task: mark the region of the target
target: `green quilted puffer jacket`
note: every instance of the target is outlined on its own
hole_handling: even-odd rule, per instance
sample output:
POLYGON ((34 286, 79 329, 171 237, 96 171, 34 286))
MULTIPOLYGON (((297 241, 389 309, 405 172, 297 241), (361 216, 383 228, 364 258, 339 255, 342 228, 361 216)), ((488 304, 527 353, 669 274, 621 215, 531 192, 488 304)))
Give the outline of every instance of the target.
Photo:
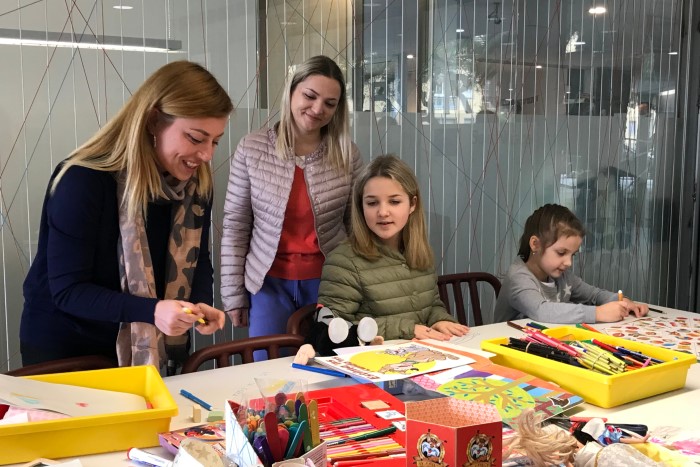
POLYGON ((326 259, 322 273, 318 302, 330 308, 336 316, 354 323, 367 316, 374 318, 378 325, 378 333, 386 339, 412 339, 414 335, 414 325, 419 324, 430 326, 440 321, 458 322, 455 318, 447 312, 439 296, 434 270, 410 270, 402 253, 379 247, 383 256, 376 261, 370 261, 356 254, 348 242, 342 242, 326 259))

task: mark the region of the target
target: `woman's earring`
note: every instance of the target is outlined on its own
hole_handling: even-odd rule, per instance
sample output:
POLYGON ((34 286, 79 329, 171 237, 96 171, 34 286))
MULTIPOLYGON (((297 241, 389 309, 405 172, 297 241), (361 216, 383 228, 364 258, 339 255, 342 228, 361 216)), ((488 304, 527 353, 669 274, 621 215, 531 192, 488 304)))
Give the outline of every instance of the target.
POLYGON ((157 139, 155 133, 153 136, 153 144, 154 150, 157 146, 157 139))

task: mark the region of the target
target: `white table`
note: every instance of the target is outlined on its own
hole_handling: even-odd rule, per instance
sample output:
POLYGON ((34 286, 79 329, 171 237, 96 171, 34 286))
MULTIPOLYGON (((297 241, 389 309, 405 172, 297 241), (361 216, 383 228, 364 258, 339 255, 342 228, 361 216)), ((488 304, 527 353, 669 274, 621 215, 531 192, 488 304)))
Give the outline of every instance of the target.
MULTIPOLYGON (((179 407, 179 414, 172 419, 171 429, 177 429, 194 424, 191 419, 192 402, 178 394, 181 389, 186 389, 213 405, 215 409, 223 409, 223 404, 226 399, 240 400, 248 395, 260 397, 253 378, 270 378, 303 379, 307 381, 309 390, 342 386, 355 383, 352 379, 333 377, 291 368, 292 357, 273 360, 165 378, 165 382, 179 407)), ((651 429, 660 426, 674 426, 697 430, 700 418, 700 365, 692 365, 689 370, 684 388, 613 408, 605 409, 585 403, 566 412, 570 415, 606 417, 610 422, 647 424, 651 429)), ((503 323, 472 328, 469 336, 459 343, 466 348, 478 349, 482 340, 507 336, 518 337, 523 334, 503 323)), ((130 465, 137 467, 144 465, 128 462, 124 451, 80 457, 83 467, 125 466, 130 465)), ((698 317, 697 314, 654 306, 667 312, 670 317, 682 315, 698 317)), ((161 447, 146 448, 146 451, 168 458, 173 457, 161 447)), ((606 327, 600 323, 594 326, 600 330, 606 327)), ((519 320, 520 325, 531 320, 519 320)))

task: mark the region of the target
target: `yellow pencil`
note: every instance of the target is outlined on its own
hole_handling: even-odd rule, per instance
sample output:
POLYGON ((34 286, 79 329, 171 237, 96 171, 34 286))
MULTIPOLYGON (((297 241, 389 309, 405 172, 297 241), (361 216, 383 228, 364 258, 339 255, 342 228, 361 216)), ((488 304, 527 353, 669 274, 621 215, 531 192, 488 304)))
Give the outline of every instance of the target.
MULTIPOLYGON (((193 314, 193 311, 190 309, 186 307, 183 307, 182 310, 184 313, 189 314, 193 314)), ((203 318, 199 318, 197 321, 202 324, 207 324, 207 321, 203 318)))
POLYGON ((623 301, 624 300, 624 296, 622 290, 618 290, 618 299, 619 301, 623 301))

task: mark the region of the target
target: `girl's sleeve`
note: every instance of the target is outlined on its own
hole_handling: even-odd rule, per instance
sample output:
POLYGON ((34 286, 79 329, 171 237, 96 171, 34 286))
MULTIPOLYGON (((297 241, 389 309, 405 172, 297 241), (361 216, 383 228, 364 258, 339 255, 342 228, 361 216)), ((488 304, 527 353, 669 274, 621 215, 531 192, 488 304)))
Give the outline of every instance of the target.
POLYGON ((55 306, 64 312, 85 319, 113 322, 140 322, 153 323, 157 299, 140 297, 102 287, 93 282, 94 263, 101 260, 95 257, 100 236, 104 202, 111 202, 104 184, 104 174, 96 174, 91 170, 78 167, 68 169, 46 202, 48 231, 47 252, 47 271, 49 287, 55 306))
MULTIPOLYGON (((324 264, 319 289, 318 303, 325 305, 332 311, 334 315, 357 325, 360 319, 357 314, 364 299, 363 290, 355 264, 347 256, 337 253, 331 253, 324 264)), ((414 337, 415 319, 398 318, 394 316, 375 316, 371 316, 378 324, 378 334, 387 339, 410 339, 414 337)))
POLYGON ((550 301, 543 295, 533 277, 520 271, 509 276, 510 283, 509 290, 501 291, 511 294, 508 298, 510 306, 519 313, 533 320, 548 323, 572 324, 577 323, 595 323, 595 306, 576 303, 567 303, 550 301))
POLYGON ((244 278, 246 257, 249 250, 252 231, 253 217, 249 177, 245 154, 246 150, 245 145, 247 140, 245 137, 239 144, 234 154, 231 158, 228 185, 223 211, 223 224, 221 246, 221 293, 222 305, 225 311, 249 307, 244 278))
POLYGON ((571 293, 571 300, 580 303, 595 305, 600 305, 618 300, 617 294, 588 284, 579 277, 572 274, 570 278, 572 290, 571 293))
POLYGON ((430 327, 436 323, 442 321, 459 322, 456 318, 447 312, 446 308, 439 295, 438 287, 436 282, 434 290, 434 295, 433 304, 427 317, 423 324, 424 324, 430 327))
POLYGON ((337 316, 354 323, 358 322, 356 315, 363 300, 363 295, 358 272, 350 259, 343 255, 331 252, 331 254, 327 257, 323 267, 320 281, 318 303, 327 307, 337 316))
POLYGON ((213 269, 209 246, 209 242, 211 219, 211 213, 212 205, 208 203, 205 210, 201 235, 200 250, 191 288, 190 301, 194 303, 205 303, 209 305, 213 305, 213 269))

